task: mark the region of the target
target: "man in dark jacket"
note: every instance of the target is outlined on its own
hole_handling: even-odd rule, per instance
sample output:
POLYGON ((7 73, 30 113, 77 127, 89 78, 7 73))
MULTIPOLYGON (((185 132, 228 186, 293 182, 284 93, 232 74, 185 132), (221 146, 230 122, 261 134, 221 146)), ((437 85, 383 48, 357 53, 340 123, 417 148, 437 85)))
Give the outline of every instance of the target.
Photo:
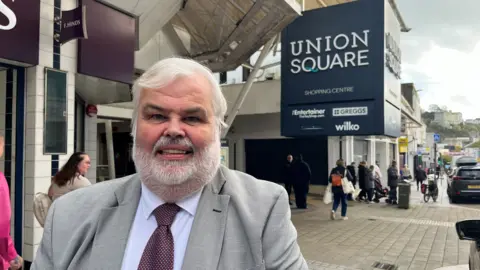
POLYGON ((387 171, 388 179, 388 185, 390 189, 389 200, 386 202, 396 205, 397 203, 397 191, 399 174, 396 161, 392 161, 391 165, 387 171))
POLYGON ((290 205, 293 205, 290 201, 290 197, 292 190, 292 186, 294 182, 293 160, 293 157, 291 154, 287 155, 287 161, 284 165, 282 174, 284 185, 288 195, 290 205))
POLYGON ((294 191, 295 193, 295 197, 297 208, 303 209, 307 209, 307 197, 311 175, 311 171, 309 165, 303 160, 303 156, 299 154, 299 157, 293 165, 294 175, 295 180, 293 184, 294 191))
POLYGON ((417 184, 417 191, 419 190, 420 186, 427 178, 427 174, 423 168, 422 165, 418 165, 418 167, 415 172, 415 176, 417 184))
POLYGON ((352 181, 353 186, 356 187, 357 179, 355 168, 355 162, 352 162, 351 164, 347 166, 347 168, 352 178, 351 183, 352 181))
MULTIPOLYGON (((351 183, 352 181, 353 186, 356 187, 357 180, 356 176, 355 167, 355 162, 352 162, 351 164, 347 166, 347 169, 350 174, 352 178, 351 183)), ((352 195, 353 194, 348 194, 347 199, 351 201, 353 200, 352 195)))
POLYGON ((365 187, 365 184, 367 179, 368 171, 367 173, 366 163, 365 161, 361 161, 358 167, 358 182, 360 190, 361 190, 357 198, 358 201, 364 200, 367 195, 367 191, 365 187))

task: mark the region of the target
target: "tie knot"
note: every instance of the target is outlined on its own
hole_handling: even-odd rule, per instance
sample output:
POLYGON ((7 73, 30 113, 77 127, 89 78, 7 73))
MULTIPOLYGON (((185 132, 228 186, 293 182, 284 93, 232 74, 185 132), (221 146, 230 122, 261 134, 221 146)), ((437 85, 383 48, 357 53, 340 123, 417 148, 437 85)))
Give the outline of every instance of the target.
POLYGON ((181 208, 178 205, 169 203, 166 203, 156 208, 153 212, 153 214, 155 217, 159 226, 171 226, 177 213, 179 212, 181 208))

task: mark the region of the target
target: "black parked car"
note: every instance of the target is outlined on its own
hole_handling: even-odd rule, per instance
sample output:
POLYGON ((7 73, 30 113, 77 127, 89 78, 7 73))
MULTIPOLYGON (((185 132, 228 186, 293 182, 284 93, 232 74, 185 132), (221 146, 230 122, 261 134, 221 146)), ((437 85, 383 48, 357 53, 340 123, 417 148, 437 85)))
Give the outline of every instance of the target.
POLYGON ((462 221, 456 223, 456 228, 458 236, 460 240, 467 240, 472 241, 470 248, 469 257, 469 270, 480 270, 480 255, 479 251, 480 243, 480 220, 466 220, 462 221))
POLYGON ((475 197, 480 197, 480 167, 477 163, 476 159, 472 157, 460 157, 456 162, 456 166, 454 169, 447 182, 447 193, 452 203, 456 203, 461 198, 469 199, 475 197))

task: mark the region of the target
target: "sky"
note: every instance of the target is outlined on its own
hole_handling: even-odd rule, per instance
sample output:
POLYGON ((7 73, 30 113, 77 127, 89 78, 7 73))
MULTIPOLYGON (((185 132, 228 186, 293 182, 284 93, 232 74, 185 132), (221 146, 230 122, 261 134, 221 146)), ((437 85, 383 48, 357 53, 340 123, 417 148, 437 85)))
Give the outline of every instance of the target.
POLYGON ((430 104, 445 105, 451 110, 462 112, 464 119, 468 119, 480 117, 480 0, 396 0, 397 5, 407 26, 413 29, 408 33, 402 33, 400 44, 402 52, 402 82, 413 82, 419 91, 422 108, 427 109, 430 104))

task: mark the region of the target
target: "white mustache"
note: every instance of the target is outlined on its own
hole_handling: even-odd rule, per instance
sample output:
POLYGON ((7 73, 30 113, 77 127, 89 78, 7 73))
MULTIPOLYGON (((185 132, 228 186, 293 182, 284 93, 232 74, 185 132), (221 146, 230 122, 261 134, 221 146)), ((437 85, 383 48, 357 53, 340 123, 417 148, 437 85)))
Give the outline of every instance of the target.
POLYGON ((178 145, 187 147, 191 148, 194 153, 196 150, 192 142, 187 138, 171 138, 166 136, 162 136, 155 144, 153 148, 153 153, 151 154, 154 154, 159 151, 159 148, 171 145, 178 145))

